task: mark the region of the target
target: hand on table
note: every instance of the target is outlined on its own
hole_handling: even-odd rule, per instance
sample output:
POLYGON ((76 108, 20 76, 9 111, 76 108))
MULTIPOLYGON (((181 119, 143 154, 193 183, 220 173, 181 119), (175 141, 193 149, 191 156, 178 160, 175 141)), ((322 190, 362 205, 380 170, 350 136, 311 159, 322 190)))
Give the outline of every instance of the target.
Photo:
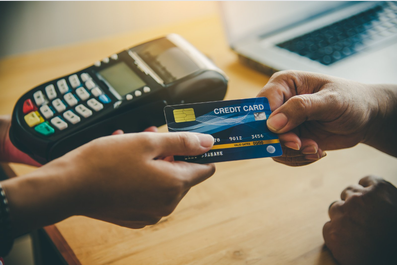
POLYGON ((324 225, 323 232, 325 243, 330 250, 337 261, 344 265, 364 265, 368 264, 386 265, 397 264, 397 189, 390 183, 380 178, 372 176, 368 176, 360 180, 358 185, 352 185, 346 188, 341 194, 341 201, 337 201, 332 204, 329 209, 329 215, 331 220, 324 225))
POLYGON ((376 92, 371 86, 339 78, 313 73, 294 71, 283 71, 273 75, 269 81, 259 93, 257 97, 267 97, 273 112, 269 117, 267 123, 270 130, 279 134, 280 140, 285 147, 283 156, 273 159, 279 162, 293 166, 305 165, 315 161, 325 156, 325 150, 332 150, 351 147, 366 140, 373 135, 372 130, 376 129, 374 123, 379 112, 379 104, 383 99, 379 97, 380 89, 376 92))

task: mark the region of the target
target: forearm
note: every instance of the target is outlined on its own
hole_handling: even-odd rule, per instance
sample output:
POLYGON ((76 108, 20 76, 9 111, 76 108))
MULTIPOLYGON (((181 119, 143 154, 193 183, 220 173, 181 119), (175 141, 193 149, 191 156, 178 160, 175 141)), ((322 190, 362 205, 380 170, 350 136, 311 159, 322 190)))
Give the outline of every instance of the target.
POLYGON ((368 133, 367 133, 363 142, 381 151, 393 156, 397 157, 397 85, 371 85, 372 87, 373 96, 378 100, 378 109, 369 125, 368 133))
POLYGON ((6 194, 9 204, 12 233, 14 237, 24 234, 38 228, 58 222, 74 214, 73 208, 76 207, 74 200, 72 184, 63 176, 62 167, 55 167, 49 166, 37 170, 27 175, 7 180, 1 183, 6 194))

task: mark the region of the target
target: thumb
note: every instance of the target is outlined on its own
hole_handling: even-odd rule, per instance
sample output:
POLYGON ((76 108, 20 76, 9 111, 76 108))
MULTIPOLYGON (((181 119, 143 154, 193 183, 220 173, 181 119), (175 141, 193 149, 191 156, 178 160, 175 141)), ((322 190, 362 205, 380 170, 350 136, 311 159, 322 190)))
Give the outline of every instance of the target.
POLYGON ((174 132, 170 133, 158 134, 154 143, 155 147, 154 150, 156 156, 162 156, 162 157, 175 155, 190 156, 203 154, 212 148, 214 142, 214 138, 208 134, 204 134, 185 132, 174 132))
POLYGON ((297 95, 292 97, 270 115, 267 121, 267 125, 270 130, 276 133, 284 133, 290 131, 304 122, 313 120, 324 121, 328 119, 332 110, 333 104, 324 97, 322 91, 312 94, 307 94, 297 95))

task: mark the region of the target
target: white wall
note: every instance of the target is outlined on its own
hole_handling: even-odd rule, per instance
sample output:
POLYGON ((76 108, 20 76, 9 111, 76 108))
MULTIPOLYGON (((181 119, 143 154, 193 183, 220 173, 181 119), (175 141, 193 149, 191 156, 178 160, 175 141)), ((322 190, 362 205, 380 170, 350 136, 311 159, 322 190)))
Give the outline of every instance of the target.
POLYGON ((181 1, 176 2, 168 1, 161 1, 103 2, 0 2, 0 58, 11 55, 62 45, 100 38, 117 34, 134 31, 166 24, 171 24, 197 17, 205 16, 217 12, 217 3, 208 1, 197 2, 181 1))

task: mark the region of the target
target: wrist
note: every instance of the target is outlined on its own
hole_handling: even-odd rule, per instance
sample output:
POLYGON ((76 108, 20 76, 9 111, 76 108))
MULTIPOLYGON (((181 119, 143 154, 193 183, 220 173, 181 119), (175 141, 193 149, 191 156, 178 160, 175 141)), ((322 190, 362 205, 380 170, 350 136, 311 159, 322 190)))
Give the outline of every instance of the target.
POLYGON ((41 227, 56 223, 75 214, 74 207, 76 204, 73 197, 73 186, 59 173, 65 171, 57 165, 59 168, 49 167, 45 166, 27 175, 7 180, 2 182, 3 189, 6 191, 10 212, 10 220, 12 228, 12 235, 16 237, 41 227))
POLYGON ((397 85, 369 85, 371 92, 371 97, 376 100, 376 107, 371 113, 367 128, 368 126, 363 142, 364 143, 386 153, 397 157, 397 140, 395 136, 397 132, 397 85))

